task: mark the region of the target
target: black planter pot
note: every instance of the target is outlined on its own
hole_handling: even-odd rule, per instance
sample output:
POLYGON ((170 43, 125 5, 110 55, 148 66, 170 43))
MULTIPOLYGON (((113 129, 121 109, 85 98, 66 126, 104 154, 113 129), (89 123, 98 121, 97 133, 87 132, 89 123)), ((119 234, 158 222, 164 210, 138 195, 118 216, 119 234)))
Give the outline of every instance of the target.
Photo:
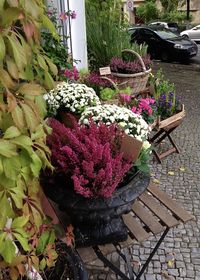
POLYGON ((122 219, 122 215, 130 212, 132 204, 137 197, 145 191, 149 184, 150 178, 149 174, 138 172, 127 184, 120 187, 114 192, 111 198, 107 199, 100 198, 96 199, 88 199, 75 193, 73 190, 67 188, 54 188, 54 190, 48 186, 44 186, 44 190, 47 196, 48 196, 58 204, 61 210, 67 212, 75 229, 75 243, 78 247, 99 245, 109 243, 114 241, 117 242, 123 241, 127 239, 128 235, 127 231, 122 219))
POLYGON ((87 272, 80 257, 75 249, 68 247, 65 243, 61 242, 60 242, 56 245, 56 249, 58 254, 58 258, 54 267, 44 272, 45 276, 44 280, 45 279, 52 280, 58 280, 63 279, 63 280, 67 279, 72 280, 88 280, 88 277, 87 272))

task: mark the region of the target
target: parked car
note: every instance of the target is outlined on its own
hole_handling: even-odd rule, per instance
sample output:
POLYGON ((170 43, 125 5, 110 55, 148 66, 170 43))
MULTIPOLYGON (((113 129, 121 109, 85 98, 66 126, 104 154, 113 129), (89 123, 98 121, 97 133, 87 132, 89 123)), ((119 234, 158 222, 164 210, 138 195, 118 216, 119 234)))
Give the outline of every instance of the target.
POLYGON ((161 28, 152 29, 153 27, 133 27, 128 30, 131 34, 131 41, 139 44, 146 44, 148 47, 148 52, 152 58, 156 58, 160 59, 164 61, 175 60, 175 61, 186 60, 196 55, 198 51, 198 47, 197 47, 196 43, 186 38, 184 38, 170 31, 169 29, 161 28))
POLYGON ((194 41, 199 41, 200 43, 200 25, 198 25, 190 29, 184 31, 180 33, 181 36, 185 38, 188 38, 194 41))
POLYGON ((179 31, 179 27, 177 23, 172 22, 168 23, 167 22, 163 22, 157 21, 159 22, 153 22, 148 25, 149 27, 153 26, 162 27, 172 30, 171 31, 179 34, 180 33, 179 31))

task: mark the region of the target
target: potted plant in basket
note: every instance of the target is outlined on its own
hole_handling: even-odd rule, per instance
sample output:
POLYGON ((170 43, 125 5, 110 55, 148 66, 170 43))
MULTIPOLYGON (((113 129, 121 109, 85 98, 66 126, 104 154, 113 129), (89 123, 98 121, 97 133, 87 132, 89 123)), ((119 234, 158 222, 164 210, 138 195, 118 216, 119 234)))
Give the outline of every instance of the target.
POLYGON ((109 243, 114 240, 121 241, 127 239, 127 232, 122 219, 122 214, 129 212, 133 202, 146 188, 149 182, 149 175, 142 172, 137 172, 138 169, 134 166, 131 157, 125 156, 121 148, 124 134, 120 128, 114 124, 106 125, 101 122, 97 125, 92 121, 88 121, 87 125, 80 125, 75 122, 73 128, 67 128, 56 120, 51 119, 50 124, 53 130, 52 134, 48 138, 48 145, 52 152, 51 160, 55 169, 53 173, 46 171, 41 178, 42 184, 47 195, 59 204, 60 208, 68 213, 74 226, 75 242, 77 246, 86 246, 109 243))
POLYGON ((114 76, 118 83, 122 85, 122 87, 125 87, 130 86, 132 89, 132 94, 136 93, 137 94, 145 90, 149 76, 151 72, 151 62, 150 57, 146 52, 146 46, 141 45, 140 47, 136 47, 132 46, 132 47, 129 51, 129 49, 122 50, 122 56, 120 57, 113 57, 110 62, 110 66, 112 75, 114 76), (137 49, 137 51, 134 50, 137 49))

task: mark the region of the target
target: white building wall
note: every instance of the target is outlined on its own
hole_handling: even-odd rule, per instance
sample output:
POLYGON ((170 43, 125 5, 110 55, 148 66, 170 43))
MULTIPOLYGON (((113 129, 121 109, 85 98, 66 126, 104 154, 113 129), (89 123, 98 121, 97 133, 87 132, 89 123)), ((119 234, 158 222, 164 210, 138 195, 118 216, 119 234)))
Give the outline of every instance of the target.
MULTIPOLYGON (((78 64, 75 66, 79 69, 85 68, 88 69, 87 50, 86 29, 85 8, 85 0, 69 0, 69 7, 71 11, 75 11, 77 15, 76 19, 71 21, 71 31, 72 41, 73 59, 78 60, 78 64)), ((67 1, 65 0, 65 6, 67 1)))

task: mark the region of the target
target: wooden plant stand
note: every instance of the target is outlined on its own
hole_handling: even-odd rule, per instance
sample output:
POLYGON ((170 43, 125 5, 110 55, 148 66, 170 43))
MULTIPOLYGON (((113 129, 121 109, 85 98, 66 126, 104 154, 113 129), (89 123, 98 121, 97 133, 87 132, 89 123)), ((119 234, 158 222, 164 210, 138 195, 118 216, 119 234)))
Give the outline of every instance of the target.
POLYGON ((154 124, 153 130, 156 133, 151 137, 148 138, 149 142, 153 145, 154 149, 153 148, 153 153, 158 162, 161 163, 161 160, 171 154, 175 152, 176 153, 180 153, 179 150, 172 137, 171 134, 183 121, 185 114, 184 105, 182 105, 182 108, 180 112, 162 121, 161 122, 159 117, 155 126, 154 124), (168 138, 166 139, 168 139, 172 147, 164 152, 160 153, 158 151, 157 146, 159 146, 164 139, 168 138))
POLYGON ((123 219, 128 229, 129 235, 128 239, 124 242, 108 244, 103 246, 97 246, 77 249, 86 267, 88 265, 91 267, 95 260, 99 259, 103 262, 104 266, 109 267, 120 279, 129 280, 139 280, 143 274, 168 232, 173 227, 177 226, 182 222, 184 223, 194 218, 187 212, 175 201, 170 197, 156 185, 150 184, 149 188, 133 203, 132 210, 129 214, 123 215, 123 219), (152 250, 149 256, 137 274, 134 270, 132 264, 131 256, 128 252, 128 248, 136 242, 146 241, 151 235, 156 236, 157 234, 161 234, 161 236, 152 250), (116 252, 124 261, 127 267, 127 273, 123 272, 110 261, 106 256, 114 252, 116 252))

